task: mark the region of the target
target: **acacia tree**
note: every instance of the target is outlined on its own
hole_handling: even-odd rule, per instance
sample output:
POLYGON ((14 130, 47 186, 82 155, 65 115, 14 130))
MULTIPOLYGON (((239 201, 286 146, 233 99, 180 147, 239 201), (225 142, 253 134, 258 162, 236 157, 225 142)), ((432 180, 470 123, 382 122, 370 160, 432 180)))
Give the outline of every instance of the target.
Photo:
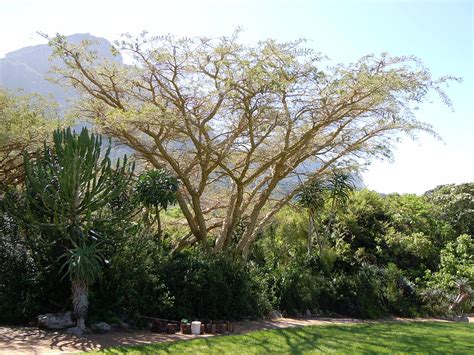
POLYGON ((136 38, 126 35, 115 47, 133 59, 132 65, 123 65, 100 58, 84 43, 76 45, 69 43, 60 35, 50 39, 54 57, 62 60, 63 66, 55 70, 57 80, 73 86, 84 94, 78 107, 82 114, 90 117, 107 134, 133 149, 137 155, 156 168, 166 167, 182 181, 176 197, 192 233, 180 241, 178 248, 197 241, 206 244, 209 237, 215 237, 214 246, 217 250, 225 248, 240 221, 244 219, 249 222, 236 247, 246 256, 257 235, 279 209, 290 201, 298 191, 294 182, 297 174, 305 184, 311 183, 336 164, 342 166, 363 164, 372 158, 390 156, 392 145, 401 133, 410 135, 419 130, 433 133, 431 126, 415 120, 413 108, 424 100, 430 91, 438 92, 445 103, 450 103, 440 86, 452 77, 433 79, 429 71, 417 58, 368 55, 349 65, 326 66, 323 56, 302 47, 302 41, 284 43, 268 40, 251 47, 240 43, 237 35, 217 39, 197 38, 152 37, 144 33, 136 38))
POLYGON ((51 134, 53 130, 61 125, 54 104, 48 101, 43 97, 31 94, 25 95, 18 93, 14 93, 0 88, 0 192, 6 189, 9 185, 22 183, 24 179, 23 158, 24 153, 30 154, 36 151, 43 143, 45 139, 50 140, 51 134))

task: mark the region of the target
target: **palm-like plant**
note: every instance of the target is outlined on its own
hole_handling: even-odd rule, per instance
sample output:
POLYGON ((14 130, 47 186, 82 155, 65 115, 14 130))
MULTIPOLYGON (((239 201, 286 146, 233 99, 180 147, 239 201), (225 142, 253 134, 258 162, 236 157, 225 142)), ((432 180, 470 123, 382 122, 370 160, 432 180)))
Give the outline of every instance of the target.
POLYGON ((326 190, 328 193, 328 199, 331 205, 330 210, 330 214, 329 221, 327 227, 328 231, 331 231, 332 226, 334 219, 336 211, 346 206, 352 193, 355 189, 357 182, 354 174, 349 172, 343 171, 334 171, 329 177, 326 182, 326 190))
POLYGON ((65 270, 64 276, 69 276, 71 283, 73 309, 77 322, 77 326, 81 329, 85 329, 85 320, 87 313, 89 303, 87 298, 89 288, 97 279, 101 272, 104 259, 99 250, 98 243, 94 242, 89 244, 82 241, 80 245, 76 245, 71 249, 67 250, 60 258, 65 260, 61 268, 61 271, 65 270))
POLYGON ((309 184, 302 187, 300 192, 297 196, 298 203, 308 210, 309 217, 308 230, 308 254, 312 249, 314 236, 316 236, 320 254, 324 247, 323 235, 317 231, 317 217, 316 212, 323 209, 328 200, 330 205, 329 212, 329 219, 325 228, 327 233, 330 233, 336 211, 346 205, 352 192, 354 191, 357 181, 352 173, 341 171, 333 171, 330 175, 323 179, 317 180, 309 184))
POLYGON ((99 135, 91 134, 84 128, 78 136, 70 130, 58 130, 54 132, 52 147, 45 145, 43 150, 37 152, 34 158, 25 155, 24 162, 26 175, 25 184, 26 191, 27 221, 45 231, 58 236, 54 242, 64 250, 61 259, 65 259, 62 268, 70 278, 74 313, 79 328, 84 329, 88 305, 88 289, 101 273, 103 258, 99 249, 100 240, 106 237, 102 231, 108 226, 118 225, 126 221, 132 211, 126 204, 112 214, 110 206, 130 185, 134 166, 127 163, 126 157, 112 166, 110 155, 110 145, 103 155, 101 153, 102 139, 99 135))
POLYGON ((148 227, 156 221, 158 231, 157 234, 159 239, 161 238, 162 232, 162 228, 160 214, 161 210, 166 210, 168 206, 176 203, 176 195, 178 188, 178 179, 165 169, 145 171, 139 177, 135 187, 136 196, 141 204, 145 206, 145 221, 148 227), (150 219, 150 209, 154 208, 155 216, 154 220, 150 219))
POLYGON ((309 254, 312 249, 313 244, 314 236, 316 236, 317 241, 320 252, 323 248, 321 235, 317 232, 316 227, 316 211, 322 209, 324 205, 325 201, 324 195, 325 193, 325 186, 323 181, 317 180, 311 184, 304 186, 301 190, 297 197, 298 202, 300 205, 308 210, 308 236, 307 249, 309 254))

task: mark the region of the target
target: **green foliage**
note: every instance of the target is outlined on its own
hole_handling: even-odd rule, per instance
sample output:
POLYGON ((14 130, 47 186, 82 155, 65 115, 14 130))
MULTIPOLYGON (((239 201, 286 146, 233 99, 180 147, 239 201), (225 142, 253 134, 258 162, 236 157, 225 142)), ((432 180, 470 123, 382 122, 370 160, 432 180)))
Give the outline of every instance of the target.
POLYGON ((379 259, 383 257, 383 244, 379 243, 380 238, 384 235, 390 217, 384 207, 383 198, 377 193, 365 190, 354 193, 346 208, 337 214, 335 224, 338 230, 337 239, 332 242, 345 250, 345 257, 341 266, 350 269, 361 262, 376 263, 379 259))
POLYGON ((322 180, 317 180, 312 183, 304 186, 303 186, 300 192, 296 197, 297 201, 302 207, 315 209, 320 208, 324 205, 324 194, 326 190, 326 186, 324 184, 322 180))
POLYGON ((45 140, 50 140, 53 130, 65 123, 61 121, 60 123, 55 104, 43 97, 33 94, 26 94, 19 92, 10 92, 0 88, 0 192, 5 192, 9 186, 21 183, 24 179, 24 171, 22 161, 22 154, 31 154, 39 148, 45 140))
POLYGON ((443 220, 447 221, 455 230, 457 235, 464 234, 474 235, 474 183, 467 183, 456 185, 454 184, 442 185, 425 193, 426 197, 435 204, 440 207, 443 220))
POLYGON ((420 314, 421 295, 415 284, 408 279, 405 272, 393 263, 389 263, 384 269, 383 275, 384 287, 382 291, 385 298, 386 309, 389 314, 395 314, 408 316, 412 316, 420 314))
POLYGON ((111 212, 110 204, 130 186, 132 169, 124 158, 123 162, 118 161, 113 169, 110 157, 110 147, 101 156, 102 137, 89 133, 85 127, 78 136, 69 129, 54 132, 53 139, 54 145, 50 148, 45 144, 43 151, 38 151, 34 160, 25 155, 25 169, 26 173, 25 188, 26 213, 25 222, 28 227, 36 227, 45 233, 53 236, 53 241, 62 251, 60 258, 66 258, 62 268, 66 270, 72 280, 80 279, 91 284, 100 272, 100 254, 97 248, 97 239, 106 239, 103 233, 109 226, 125 222, 132 209, 125 203, 119 211, 111 212))
POLYGON ((422 277, 426 268, 436 268, 439 262, 439 252, 446 242, 453 239, 453 230, 450 225, 440 218, 439 209, 424 197, 412 195, 401 195, 394 194, 383 197, 376 193, 364 190, 354 194, 345 211, 338 214, 336 223, 342 239, 351 246, 353 258, 349 262, 353 264, 358 262, 358 260, 373 263, 385 264, 392 262, 401 268, 411 272, 413 277, 422 277))
POLYGON ((102 276, 91 291, 90 320, 106 321, 112 317, 118 317, 129 322, 140 322, 136 315, 152 315, 161 316, 173 306, 173 298, 168 291, 164 283, 164 278, 172 275, 162 275, 157 270, 164 257, 162 249, 155 238, 151 238, 138 227, 125 238, 115 238, 114 248, 109 251, 104 251, 104 256, 109 262, 105 265, 102 276))
POLYGON ((457 283, 464 279, 472 287, 474 287, 474 242, 472 236, 471 236, 465 234, 460 236, 453 242, 449 242, 441 251, 440 266, 438 271, 433 274, 427 273, 428 284, 433 287, 453 291, 457 289, 457 283))
POLYGON ((276 265, 289 263, 293 259, 303 252, 306 244, 307 235, 306 220, 304 214, 289 207, 285 207, 276 214, 273 221, 266 230, 263 236, 257 242, 252 251, 252 258, 260 264, 276 265))
POLYGON ((335 212, 336 209, 345 206, 355 188, 356 180, 353 173, 342 171, 334 171, 322 179, 316 180, 310 184, 304 185, 299 193, 297 194, 296 199, 301 206, 310 209, 322 209, 325 203, 331 204, 331 212, 335 212))
POLYGON ((130 212, 129 206, 125 205, 118 211, 110 214, 110 204, 124 192, 131 182, 133 167, 128 164, 126 156, 123 161, 118 160, 114 168, 110 158, 110 146, 101 157, 102 137, 89 133, 85 127, 79 135, 74 134, 71 129, 54 131, 53 145, 50 149, 46 144, 43 151, 37 153, 34 159, 25 156, 27 218, 30 225, 57 230, 65 237, 76 243, 86 237, 90 232, 94 233, 94 227, 110 225, 124 221, 130 212))
POLYGON ((164 314, 173 319, 190 318, 205 319, 240 319, 245 316, 261 316, 270 306, 259 302, 266 302, 260 293, 265 293, 267 287, 262 287, 263 280, 258 273, 254 273, 250 267, 246 265, 239 259, 231 259, 227 255, 215 254, 209 255, 198 250, 193 252, 189 251, 165 258, 156 271, 156 275, 165 275, 164 282, 170 294, 174 299, 172 308, 164 314))
MULTIPOLYGON (((456 282, 472 277, 471 249, 467 244, 468 236, 462 237, 463 242, 454 242, 454 228, 444 219, 440 209, 424 196, 394 194, 386 196, 365 190, 353 193, 344 208, 336 211, 333 222, 334 229, 327 241, 327 253, 305 255, 305 221, 298 209, 285 209, 284 218, 277 214, 273 225, 263 233, 252 256, 260 264, 274 269, 268 271, 272 276, 274 288, 280 307, 291 314, 301 313, 306 309, 327 313, 333 312, 368 317, 375 317, 384 314, 414 315, 426 311, 439 314, 446 311, 456 292, 456 282)), ((320 223, 327 223, 332 209, 331 204, 325 203, 317 213, 321 216, 320 223)))
POLYGON ((81 244, 77 245, 71 249, 67 250, 60 258, 66 260, 62 266, 60 271, 65 270, 65 277, 67 274, 72 281, 81 281, 88 285, 93 284, 99 276, 102 269, 103 257, 98 246, 98 243, 94 242, 88 244, 82 241, 81 244))
POLYGON ((309 310, 314 314, 342 314, 366 318, 376 318, 384 315, 395 314, 409 316, 414 315, 419 301, 417 292, 393 263, 382 269, 374 265, 363 264, 349 272, 344 272, 333 267, 336 256, 332 250, 331 256, 304 257, 278 271, 280 276, 275 280, 277 284, 276 291, 280 307, 289 314, 294 316, 309 310))
POLYGON ((311 253, 314 235, 316 236, 319 248, 319 253, 323 252, 325 241, 334 231, 333 225, 335 213, 346 205, 351 195, 355 188, 356 181, 352 173, 343 171, 332 171, 330 175, 320 180, 316 180, 310 184, 304 185, 299 193, 296 197, 299 205, 307 209, 309 213, 308 238, 308 253, 311 253), (324 210, 324 204, 331 206, 327 211, 327 220, 323 222, 324 210))
MULTIPOLYGON (((259 235, 248 261, 244 262, 230 253, 218 253, 192 248, 174 254, 170 253, 171 245, 152 237, 141 219, 113 224, 102 222, 91 215, 89 232, 78 239, 86 244, 73 244, 64 232, 72 229, 50 227, 54 222, 66 220, 43 208, 36 207, 42 200, 28 189, 26 193, 11 191, 4 196, 0 208, 0 269, 6 271, 0 274, 0 321, 26 322, 40 312, 64 309, 70 293, 67 283, 61 280, 65 252, 69 261, 63 268, 95 283, 90 292, 90 320, 124 319, 139 323, 138 314, 174 319, 240 319, 247 316, 259 316, 271 309, 278 309, 295 316, 309 310, 314 314, 343 314, 357 317, 374 318, 387 315, 413 316, 423 314, 445 314, 459 291, 460 283, 471 291, 474 275, 474 247, 471 235, 454 236, 456 228, 445 217, 442 206, 435 206, 427 196, 403 195, 396 194, 385 196, 365 190, 353 192, 343 208, 335 208, 327 202, 320 206, 320 223, 328 223, 332 217, 332 230, 322 251, 307 252, 307 218, 300 208, 285 207, 274 216, 272 223, 259 235), (45 223, 24 224, 33 215, 45 223), (28 211, 27 217, 20 218, 22 211, 28 211), (93 266, 80 270, 88 262, 93 266)), ((115 199, 101 209, 97 216, 121 215, 121 205, 133 204, 132 189, 129 184, 115 199)), ((162 214, 166 221, 182 214, 174 207, 162 214)), ((173 227, 178 234, 188 231, 173 227)), ((242 230, 246 228, 245 217, 242 221, 242 230)))
POLYGON ((178 180, 165 169, 160 169, 156 170, 152 170, 142 173, 139 177, 135 188, 138 199, 145 207, 158 207, 166 210, 168 206, 173 205, 176 201, 176 194, 178 187, 178 180))
POLYGON ((331 201, 333 209, 336 207, 341 207, 346 205, 351 195, 355 188, 356 184, 356 179, 354 173, 341 171, 337 171, 332 173, 329 177, 327 181, 327 189, 329 193, 329 200, 331 201))
MULTIPOLYGON (((3 198, 4 208, 2 217, 11 219, 11 233, 15 238, 11 243, 19 243, 31 260, 31 267, 23 271, 39 284, 37 292, 26 289, 27 294, 21 300, 33 297, 50 298, 52 303, 57 296, 61 303, 55 303, 55 308, 63 307, 70 294, 60 276, 69 276, 72 286, 79 285, 82 291, 87 292, 88 287, 100 276, 104 259, 98 246, 111 250, 111 238, 124 231, 133 208, 133 204, 123 204, 120 210, 113 212, 113 202, 129 188, 133 169, 126 161, 118 161, 114 168, 109 157, 110 147, 101 155, 102 139, 84 129, 78 136, 69 129, 54 132, 52 146, 46 145, 32 157, 25 154, 24 161, 26 174, 24 191, 10 192, 3 198)), ((21 259, 21 255, 6 255, 11 262, 21 259)), ((77 304, 74 300, 82 299, 73 292, 73 304, 76 310, 77 304)), ((87 303, 79 308, 87 310, 87 303)), ((75 314, 80 318, 85 315, 75 314)))
POLYGON ((26 322, 31 314, 39 311, 40 305, 39 299, 34 289, 39 285, 34 275, 39 271, 36 270, 34 261, 28 250, 22 242, 19 236, 18 229, 13 218, 6 213, 0 200, 0 305, 0 323, 15 323, 26 322))
POLYGON ((91 294, 91 318, 96 319, 106 319, 114 315, 133 322, 141 322, 137 315, 142 315, 179 320, 183 318, 190 319, 240 319, 247 316, 259 316, 273 307, 272 295, 266 275, 258 268, 245 264, 239 259, 235 259, 223 254, 207 254, 200 250, 190 250, 172 255, 155 239, 139 232, 117 246, 117 250, 91 294))

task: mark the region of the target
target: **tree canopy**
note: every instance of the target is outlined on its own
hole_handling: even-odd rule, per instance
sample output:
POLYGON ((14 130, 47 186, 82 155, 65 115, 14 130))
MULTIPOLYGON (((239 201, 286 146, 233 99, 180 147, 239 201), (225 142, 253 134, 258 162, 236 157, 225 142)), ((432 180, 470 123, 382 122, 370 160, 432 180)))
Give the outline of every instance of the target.
POLYGON ((40 95, 16 93, 0 88, 0 192, 13 183, 20 183, 24 180, 23 160, 22 153, 33 153, 36 149, 42 145, 45 139, 51 140, 51 132, 60 125, 59 117, 57 113, 55 104, 40 95))
POLYGON ((214 248, 220 250, 227 247, 236 229, 244 218, 246 226, 237 244, 237 249, 245 256, 262 229, 283 206, 293 199, 301 187, 314 182, 335 167, 359 167, 374 158, 390 157, 393 145, 402 134, 413 136, 418 130, 435 134, 429 125, 415 119, 414 110, 433 92, 439 94, 443 102, 450 103, 441 86, 453 77, 433 78, 429 70, 416 58, 392 56, 386 54, 365 56, 353 63, 332 65, 322 55, 304 47, 304 41, 281 43, 269 39, 252 46, 240 43, 237 34, 216 39, 204 38, 176 38, 169 36, 155 37, 144 33, 136 38, 127 35, 113 47, 133 60, 129 66, 101 58, 89 48, 90 43, 70 44, 60 34, 49 40, 55 55, 64 65, 55 69, 57 79, 81 91, 84 97, 77 107, 85 115, 94 121, 104 132, 135 151, 137 155, 155 168, 168 168, 181 181, 177 199, 191 232, 178 246, 198 242, 207 245, 212 236, 214 248))

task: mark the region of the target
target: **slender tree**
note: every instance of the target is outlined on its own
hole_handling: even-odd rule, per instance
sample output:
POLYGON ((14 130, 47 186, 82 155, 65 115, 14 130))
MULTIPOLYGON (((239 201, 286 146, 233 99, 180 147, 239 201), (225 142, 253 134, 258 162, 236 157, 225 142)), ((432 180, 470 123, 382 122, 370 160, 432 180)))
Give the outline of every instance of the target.
POLYGON ((326 183, 326 189, 328 193, 327 199, 330 201, 329 218, 327 226, 327 230, 328 234, 332 233, 332 229, 335 216, 336 212, 347 205, 348 202, 352 193, 355 189, 357 180, 354 173, 343 171, 334 171, 329 177, 326 183))
POLYGON ((239 43, 237 35, 217 39, 195 38, 152 37, 145 33, 136 38, 128 36, 116 44, 115 50, 127 52, 134 62, 126 66, 99 57, 88 47, 89 43, 71 44, 61 35, 49 39, 56 58, 63 62, 55 71, 58 81, 71 85, 84 94, 84 99, 77 106, 80 111, 92 119, 104 132, 133 149, 137 155, 156 168, 167 167, 182 182, 176 197, 192 233, 180 241, 177 248, 196 242, 206 243, 212 236, 216 250, 224 249, 243 217, 249 222, 236 246, 245 258, 259 233, 275 214, 297 194, 296 175, 307 185, 324 176, 333 166, 362 165, 374 158, 390 156, 393 145, 401 134, 413 135, 417 131, 433 132, 430 126, 415 119, 414 110, 431 92, 440 94, 443 102, 450 103, 440 86, 453 77, 434 78, 417 58, 368 55, 349 65, 326 65, 323 56, 303 47, 303 41, 280 43, 268 39, 252 47, 239 43))
POLYGON ((325 187, 322 181, 318 180, 310 184, 302 187, 301 191, 296 197, 300 206, 305 207, 308 211, 308 237, 307 250, 309 255, 312 250, 315 235, 318 245, 320 253, 323 247, 322 242, 322 238, 320 234, 316 229, 317 225, 316 216, 317 210, 321 211, 323 209, 325 200, 324 194, 325 192, 325 187))
POLYGON ((25 153, 24 162, 26 177, 25 183, 27 212, 27 219, 30 224, 38 227, 45 232, 52 231, 59 238, 53 242, 61 246, 64 252, 61 258, 65 275, 69 276, 71 283, 73 310, 79 329, 84 330, 88 306, 88 289, 99 276, 103 259, 100 252, 100 245, 106 236, 102 231, 104 226, 117 225, 127 220, 131 210, 125 205, 120 209, 111 213, 110 204, 125 191, 132 178, 133 166, 128 163, 126 157, 113 166, 110 157, 110 145, 102 156, 102 136, 90 134, 85 127, 79 135, 74 134, 71 129, 55 131, 52 146, 45 145, 33 158, 25 153))
POLYGON ((178 180, 170 172, 165 169, 145 171, 139 177, 135 187, 136 195, 141 204, 145 206, 145 224, 150 225, 155 221, 157 225, 157 235, 160 239, 162 235, 162 226, 160 214, 161 210, 166 210, 168 206, 176 203, 176 195, 178 188, 178 180), (154 209, 155 216, 154 220, 151 220, 150 215, 150 209, 154 209))
POLYGON ((327 236, 331 233, 335 214, 337 210, 343 208, 347 203, 356 186, 356 180, 354 173, 342 171, 332 171, 329 175, 310 184, 303 185, 300 191, 296 197, 299 205, 307 209, 309 218, 308 227, 308 253, 311 253, 314 237, 316 237, 320 254, 324 250, 324 234, 327 236), (328 205, 329 217, 326 224, 322 225, 322 216, 325 205, 328 205), (317 230, 322 228, 324 233, 317 230))

